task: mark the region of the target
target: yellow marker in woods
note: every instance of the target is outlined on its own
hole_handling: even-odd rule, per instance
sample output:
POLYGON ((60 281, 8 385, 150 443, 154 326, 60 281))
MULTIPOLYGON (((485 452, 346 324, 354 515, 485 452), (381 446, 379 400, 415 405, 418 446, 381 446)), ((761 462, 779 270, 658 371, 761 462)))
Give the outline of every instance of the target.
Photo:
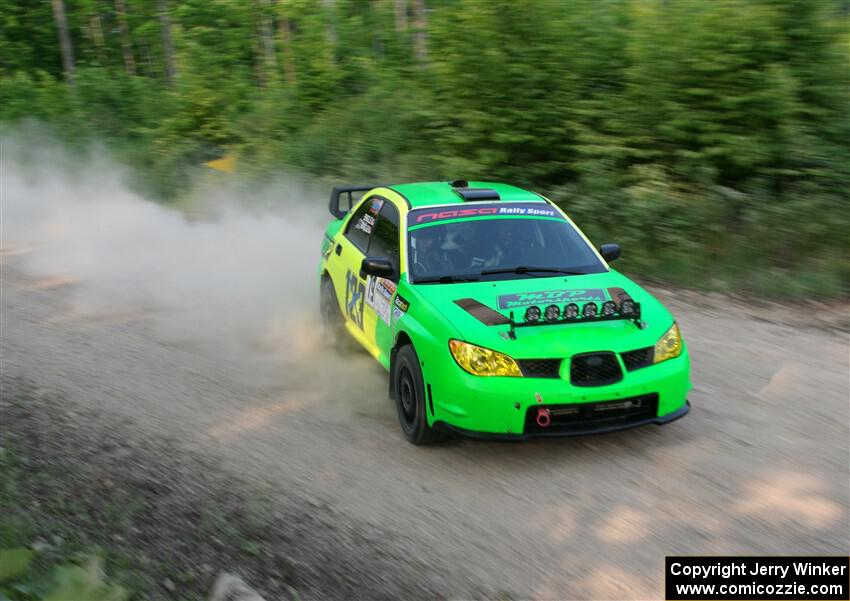
POLYGON ((221 158, 204 163, 204 165, 216 170, 231 173, 235 172, 236 157, 232 153, 221 158))

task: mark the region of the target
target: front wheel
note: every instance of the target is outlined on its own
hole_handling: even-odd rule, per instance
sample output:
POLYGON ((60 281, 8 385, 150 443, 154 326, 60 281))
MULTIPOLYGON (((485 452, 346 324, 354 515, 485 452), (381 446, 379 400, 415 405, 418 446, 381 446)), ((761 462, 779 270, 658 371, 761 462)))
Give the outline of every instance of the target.
POLYGON ((426 413, 426 400, 422 373, 418 357, 412 345, 405 345, 398 352, 395 359, 393 368, 394 396, 401 428, 408 441, 416 445, 425 445, 437 442, 444 438, 428 425, 426 413))

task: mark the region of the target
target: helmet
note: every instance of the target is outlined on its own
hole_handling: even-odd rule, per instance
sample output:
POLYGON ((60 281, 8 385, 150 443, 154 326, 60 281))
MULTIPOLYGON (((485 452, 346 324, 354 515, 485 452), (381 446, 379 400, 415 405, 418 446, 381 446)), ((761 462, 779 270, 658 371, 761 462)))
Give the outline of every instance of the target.
POLYGON ((440 243, 444 237, 444 227, 438 227, 430 226, 428 227, 423 227, 416 232, 416 239, 419 240, 432 242, 435 245, 440 243))

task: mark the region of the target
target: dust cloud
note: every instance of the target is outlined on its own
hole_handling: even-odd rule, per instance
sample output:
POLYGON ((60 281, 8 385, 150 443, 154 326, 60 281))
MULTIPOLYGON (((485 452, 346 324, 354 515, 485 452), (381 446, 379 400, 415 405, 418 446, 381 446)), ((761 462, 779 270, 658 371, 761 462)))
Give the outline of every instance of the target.
MULTIPOLYGON (((307 411, 328 423, 343 423, 354 414, 393 420, 393 404, 387 397, 385 372, 365 353, 338 353, 321 328, 318 311, 318 268, 324 228, 329 219, 326 201, 328 191, 315 189, 295 177, 282 175, 262 184, 241 182, 237 176, 210 171, 175 205, 166 205, 144 197, 130 186, 134 173, 95 147, 74 154, 37 130, 3 134, 0 162, 1 267, 24 277, 29 288, 63 300, 63 310, 50 323, 109 324, 125 362, 135 362, 134 354, 157 347, 164 356, 183 357, 174 372, 190 380, 210 379, 230 388, 224 372, 250 383, 251 398, 241 397, 234 406, 235 413, 210 432, 220 439, 251 434, 285 415, 307 411)), ((20 285, 21 278, 3 275, 3 285, 20 285)))
POLYGON ((20 134, 3 135, 2 159, 2 249, 7 258, 14 256, 14 266, 45 285, 68 286, 74 316, 134 315, 150 317, 159 334, 172 341, 205 341, 240 351, 257 347, 289 356, 314 352, 317 318, 317 271, 323 226, 328 220, 323 194, 289 178, 281 177, 262 186, 249 189, 229 174, 212 173, 195 187, 183 203, 192 208, 180 210, 150 200, 129 189, 130 170, 110 160, 102 150, 92 149, 77 157, 43 141, 36 147, 20 134))

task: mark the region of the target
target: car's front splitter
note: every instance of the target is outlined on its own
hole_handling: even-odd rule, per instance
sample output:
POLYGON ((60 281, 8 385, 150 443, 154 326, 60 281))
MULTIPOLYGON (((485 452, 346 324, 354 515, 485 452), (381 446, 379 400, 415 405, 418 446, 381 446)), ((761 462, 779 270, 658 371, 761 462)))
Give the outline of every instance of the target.
POLYGON ((664 425, 679 419, 688 414, 691 408, 690 402, 686 401, 680 409, 666 415, 612 427, 563 431, 554 430, 530 433, 516 434, 481 432, 457 427, 442 421, 434 421, 433 428, 446 433, 472 439, 496 441, 521 441, 540 438, 556 438, 582 436, 627 430, 651 424, 664 425))

